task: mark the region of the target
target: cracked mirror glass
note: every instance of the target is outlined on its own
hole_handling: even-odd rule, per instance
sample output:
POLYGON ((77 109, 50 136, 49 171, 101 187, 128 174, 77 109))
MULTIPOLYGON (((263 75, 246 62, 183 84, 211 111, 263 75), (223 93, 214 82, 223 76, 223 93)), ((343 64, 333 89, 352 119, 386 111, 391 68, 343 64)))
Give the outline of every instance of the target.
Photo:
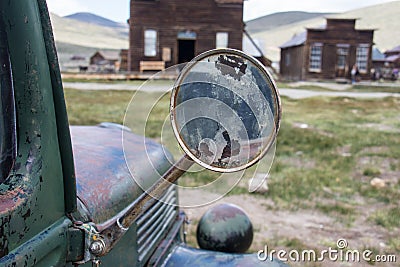
POLYGON ((258 161, 268 151, 275 139, 279 128, 281 109, 279 96, 274 82, 265 67, 255 59, 240 51, 228 49, 215 49, 200 55, 187 64, 180 74, 175 84, 171 97, 171 122, 176 137, 183 150, 196 162, 209 169, 224 172, 232 172, 241 170, 250 166, 258 161))

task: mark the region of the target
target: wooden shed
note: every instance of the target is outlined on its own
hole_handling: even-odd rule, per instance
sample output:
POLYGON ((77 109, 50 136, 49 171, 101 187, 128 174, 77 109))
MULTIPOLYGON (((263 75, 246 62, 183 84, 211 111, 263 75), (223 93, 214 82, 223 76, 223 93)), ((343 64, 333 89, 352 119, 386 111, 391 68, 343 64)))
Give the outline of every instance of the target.
POLYGON ((90 58, 89 62, 91 71, 100 72, 114 72, 119 70, 120 58, 120 52, 118 51, 96 51, 90 58))
POLYGON ((400 45, 398 46, 397 46, 392 49, 388 50, 384 52, 385 57, 385 61, 393 68, 400 68, 400 45))
POLYGON ((386 79, 397 80, 399 75, 400 63, 400 46, 397 46, 392 49, 388 50, 383 54, 379 51, 379 55, 376 50, 377 49, 373 50, 373 64, 373 73, 371 74, 373 79, 378 79, 382 78, 386 79))
POLYGON ((243 0, 131 0, 130 5, 131 10, 129 22, 130 28, 130 40, 128 62, 128 71, 136 71, 153 68, 157 70, 181 63, 187 62, 197 55, 205 51, 219 47, 226 48, 242 49, 243 24, 243 0))
POLYGON ((324 80, 331 79, 342 80, 349 79, 352 66, 356 64, 359 70, 361 78, 370 79, 370 70, 372 66, 372 52, 374 29, 355 29, 356 19, 327 18, 326 26, 319 28, 307 28, 305 32, 296 35, 290 40, 281 46, 280 74, 283 79, 290 80, 311 80, 309 79, 324 80))
POLYGON ((101 65, 106 64, 113 65, 117 62, 118 62, 120 57, 119 52, 120 51, 96 51, 90 58, 90 64, 93 65, 101 65))

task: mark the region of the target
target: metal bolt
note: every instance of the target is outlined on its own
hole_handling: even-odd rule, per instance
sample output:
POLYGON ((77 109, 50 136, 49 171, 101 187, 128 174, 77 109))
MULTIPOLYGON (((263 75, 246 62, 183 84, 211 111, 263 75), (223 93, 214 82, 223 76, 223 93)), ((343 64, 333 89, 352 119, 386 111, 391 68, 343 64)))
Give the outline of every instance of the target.
POLYGON ((105 244, 103 240, 97 240, 92 242, 89 249, 92 254, 97 256, 102 254, 104 252, 105 248, 105 244))

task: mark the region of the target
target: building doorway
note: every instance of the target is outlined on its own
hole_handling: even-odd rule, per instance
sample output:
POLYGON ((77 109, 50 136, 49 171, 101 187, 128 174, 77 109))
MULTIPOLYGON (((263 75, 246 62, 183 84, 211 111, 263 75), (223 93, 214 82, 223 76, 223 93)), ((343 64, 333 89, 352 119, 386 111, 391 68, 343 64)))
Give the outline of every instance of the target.
POLYGON ((347 78, 349 72, 348 61, 348 56, 349 50, 348 45, 345 45, 337 47, 336 54, 336 78, 347 78))
POLYGON ((180 39, 182 40, 178 40, 178 64, 188 62, 195 57, 195 40, 186 40, 180 39))

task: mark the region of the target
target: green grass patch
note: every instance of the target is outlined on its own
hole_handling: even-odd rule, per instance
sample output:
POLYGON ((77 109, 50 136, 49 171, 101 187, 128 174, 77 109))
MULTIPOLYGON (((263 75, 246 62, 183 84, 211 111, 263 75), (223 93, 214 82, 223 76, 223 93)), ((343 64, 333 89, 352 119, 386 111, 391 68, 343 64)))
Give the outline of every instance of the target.
POLYGON ((356 182, 357 187, 356 192, 357 192, 362 196, 368 199, 373 199, 383 203, 388 204, 399 205, 400 193, 400 184, 387 186, 383 188, 378 188, 372 187, 369 183, 367 184, 360 182, 356 182))
POLYGON ((327 201, 326 203, 322 202, 317 202, 315 206, 316 209, 334 218, 342 223, 344 223, 348 226, 350 226, 354 221, 357 215, 356 209, 351 205, 342 202, 336 201, 334 203, 330 203, 327 201))
POLYGON ((354 207, 350 206, 350 205, 338 202, 332 204, 322 203, 318 203, 316 204, 316 208, 327 214, 342 215, 349 215, 355 212, 355 211, 354 207))
POLYGON ((189 172, 185 173, 179 181, 179 185, 187 187, 192 187, 204 185, 212 182, 216 180, 221 174, 219 173, 207 170, 204 170, 206 169, 196 172, 189 172))
POLYGON ((397 227, 400 227, 400 219, 399 221, 400 215, 400 207, 393 207, 388 209, 382 210, 380 210, 376 212, 369 217, 369 219, 376 223, 376 224, 384 227, 390 229, 397 227))
POLYGON ((369 167, 365 169, 364 168, 363 175, 373 177, 378 176, 382 173, 381 172, 378 168, 374 167, 369 167))
POLYGON ((131 91, 101 91, 83 90, 65 89, 65 95, 69 121, 70 125, 94 125, 103 122, 112 122, 122 124, 126 108, 133 94, 131 91))
POLYGON ((400 253, 400 237, 394 237, 389 239, 389 245, 390 249, 391 249, 396 252, 399 253, 400 253))
MULTIPOLYGON (((376 166, 367 166, 359 164, 362 157, 376 155, 387 160, 400 158, 399 118, 400 110, 400 98, 370 99, 357 99, 342 97, 335 98, 319 97, 296 100, 282 97, 283 119, 277 141, 276 156, 270 173, 269 190, 265 197, 270 198, 277 204, 277 208, 315 208, 315 202, 334 199, 344 199, 351 202, 356 195, 370 200, 398 205, 400 197, 400 185, 396 184, 380 189, 373 188, 359 177, 361 175, 369 177, 384 175, 389 170, 383 170, 376 166), (382 147, 387 149, 376 152, 366 150, 366 148, 382 147), (344 156, 339 150, 345 147, 348 155, 344 156)), ((86 91, 66 89, 65 93, 70 124, 91 125, 106 121, 123 123, 126 109, 134 93, 130 91, 86 91)), ((164 122, 168 123, 169 95, 165 95, 157 101, 157 106, 152 109, 149 117, 146 111, 141 112, 141 108, 153 103, 160 94, 139 92, 135 97, 135 108, 129 120, 134 125, 126 125, 138 133, 144 130, 135 127, 145 125, 146 136, 154 138, 173 147, 178 147, 173 136, 161 140, 160 133, 164 122)), ((189 178, 184 183, 191 186, 202 185, 215 179, 214 174, 206 173, 188 174, 189 178)), ((326 203, 317 208, 328 214, 347 214, 347 205, 332 206, 326 203)), ((236 188, 230 193, 235 194, 247 193, 247 188, 236 188)), ((400 170, 399 163, 391 162, 390 171, 400 170)), ((176 155, 176 151, 171 151, 176 155)))

